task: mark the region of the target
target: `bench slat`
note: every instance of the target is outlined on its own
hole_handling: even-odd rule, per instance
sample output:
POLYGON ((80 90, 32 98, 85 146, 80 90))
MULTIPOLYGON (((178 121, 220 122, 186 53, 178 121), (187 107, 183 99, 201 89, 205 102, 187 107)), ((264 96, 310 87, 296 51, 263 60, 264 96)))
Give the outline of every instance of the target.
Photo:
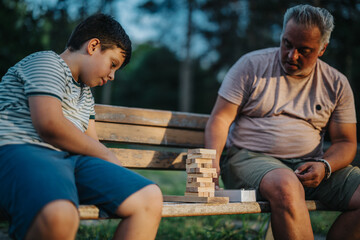
POLYGON ((186 156, 187 152, 185 151, 177 153, 172 151, 173 152, 159 151, 152 150, 132 149, 108 148, 114 152, 124 167, 133 168, 159 169, 171 170, 172 169, 181 170, 185 170, 186 156))
MULTIPOLYGON (((164 202, 162 212, 162 217, 173 217, 196 216, 221 215, 236 214, 264 213, 267 213, 271 211, 269 202, 263 201, 257 202, 248 202, 236 203, 218 204, 198 203, 194 203, 164 202)), ((99 219, 99 211, 96 206, 91 205, 87 206, 82 205, 79 209, 81 219, 99 219)), ((318 201, 311 200, 307 200, 306 204, 309 211, 321 210, 325 210, 330 211, 325 206, 318 201)))
POLYGON ((180 112, 159 110, 136 108, 131 108, 125 107, 96 104, 95 106, 96 116, 96 121, 101 121, 123 123, 143 125, 153 126, 172 127, 187 128, 204 130, 209 116, 210 115, 202 114, 184 113, 180 112))
POLYGON ((108 123, 100 122, 96 122, 96 129, 98 136, 101 141, 133 143, 149 144, 158 145, 168 146, 183 147, 193 148, 202 147, 204 143, 204 132, 197 131, 193 130, 186 130, 174 129, 159 127, 140 126, 124 124, 108 123))

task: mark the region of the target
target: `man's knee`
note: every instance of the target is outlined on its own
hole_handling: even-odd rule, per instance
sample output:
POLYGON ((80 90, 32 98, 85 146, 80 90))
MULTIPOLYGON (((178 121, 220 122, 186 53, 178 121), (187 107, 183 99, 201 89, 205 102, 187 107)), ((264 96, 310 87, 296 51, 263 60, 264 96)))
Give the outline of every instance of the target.
POLYGON ((296 176, 293 172, 287 169, 276 169, 266 174, 260 184, 260 191, 263 196, 272 203, 290 206, 300 200, 305 200, 305 196, 304 189, 302 185, 296 176))
POLYGON ((117 212, 118 215, 126 217, 135 214, 136 212, 140 212, 145 213, 149 212, 150 214, 161 215, 162 206, 163 200, 162 194, 160 189, 157 185, 153 184, 145 187, 136 192, 130 196, 118 207, 117 212))

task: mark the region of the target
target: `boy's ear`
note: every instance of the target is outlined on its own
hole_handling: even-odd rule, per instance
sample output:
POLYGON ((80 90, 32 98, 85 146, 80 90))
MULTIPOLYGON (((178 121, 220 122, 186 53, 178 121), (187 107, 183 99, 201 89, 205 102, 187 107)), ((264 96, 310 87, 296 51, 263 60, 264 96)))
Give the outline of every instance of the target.
POLYGON ((99 49, 101 48, 100 41, 99 39, 95 38, 88 40, 87 49, 87 51, 89 55, 91 55, 97 50, 95 49, 99 49))

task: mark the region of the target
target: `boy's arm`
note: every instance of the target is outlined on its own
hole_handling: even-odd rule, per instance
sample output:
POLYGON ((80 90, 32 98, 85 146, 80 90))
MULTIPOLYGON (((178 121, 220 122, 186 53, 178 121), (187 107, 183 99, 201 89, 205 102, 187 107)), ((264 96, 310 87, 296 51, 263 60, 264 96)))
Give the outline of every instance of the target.
POLYGON ((60 100, 54 97, 48 96, 29 96, 29 103, 32 121, 35 128, 41 138, 46 142, 60 149, 73 153, 97 157, 116 164, 121 165, 119 161, 114 154, 98 141, 91 137, 81 131, 63 115, 61 104, 60 100))
POLYGON ((98 137, 95 126, 95 120, 93 119, 89 119, 88 127, 86 131, 85 130, 85 134, 89 136, 98 141, 98 137))

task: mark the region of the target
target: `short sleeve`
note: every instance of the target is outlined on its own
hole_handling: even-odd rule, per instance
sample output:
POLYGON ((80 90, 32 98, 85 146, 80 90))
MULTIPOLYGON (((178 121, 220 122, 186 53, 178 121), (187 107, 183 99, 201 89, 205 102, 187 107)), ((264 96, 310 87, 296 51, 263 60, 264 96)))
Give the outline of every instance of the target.
POLYGON ((20 74, 22 75, 21 78, 24 82, 24 90, 26 96, 39 95, 47 95, 57 97, 61 101, 63 100, 63 96, 65 92, 66 80, 66 73, 61 63, 56 55, 50 52, 42 52, 34 55, 29 59, 23 63, 20 74))
POLYGON ((238 60, 230 69, 226 75, 224 79, 218 92, 219 95, 229 101, 237 105, 243 106, 243 104, 247 101, 249 94, 249 80, 253 74, 251 70, 252 66, 246 55, 238 60))
POLYGON ((341 85, 338 92, 337 103, 335 108, 332 114, 331 119, 335 121, 335 122, 344 123, 356 123, 356 113, 354 99, 353 93, 350 85, 345 76, 344 75, 343 79, 345 80, 341 81, 341 85))

